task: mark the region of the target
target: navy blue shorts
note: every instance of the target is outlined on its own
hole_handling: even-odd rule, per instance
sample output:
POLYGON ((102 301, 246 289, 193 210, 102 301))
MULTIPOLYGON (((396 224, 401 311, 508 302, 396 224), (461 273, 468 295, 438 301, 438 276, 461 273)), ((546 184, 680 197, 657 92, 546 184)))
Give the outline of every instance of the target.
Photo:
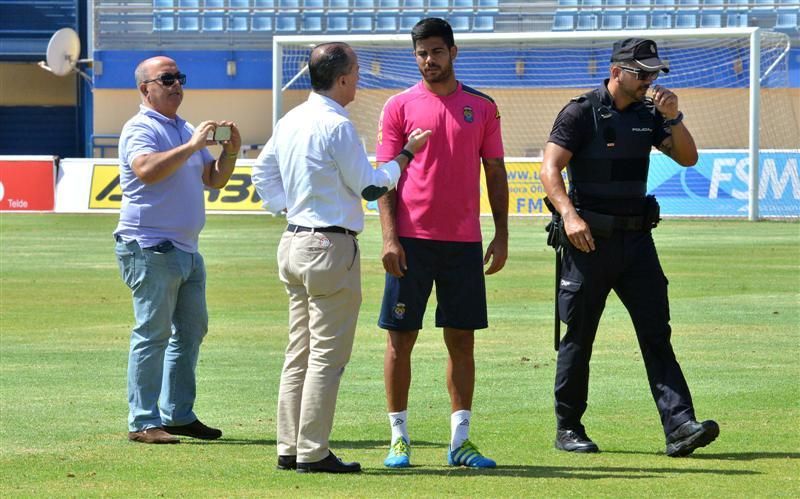
POLYGON ((380 328, 397 331, 421 330, 426 308, 434 282, 436 286, 437 305, 435 326, 469 330, 488 328, 485 283, 483 269, 483 251, 481 242, 450 242, 401 237, 400 242, 406 252, 407 266, 404 277, 398 278, 386 273, 385 286, 380 316, 378 323, 380 328))

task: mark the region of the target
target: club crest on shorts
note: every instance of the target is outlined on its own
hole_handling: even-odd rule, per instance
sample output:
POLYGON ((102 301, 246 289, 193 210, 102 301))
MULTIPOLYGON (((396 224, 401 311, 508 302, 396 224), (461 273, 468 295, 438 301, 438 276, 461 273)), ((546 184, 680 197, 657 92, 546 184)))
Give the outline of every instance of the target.
POLYGON ((474 115, 473 110, 470 106, 466 106, 463 108, 463 112, 464 120, 468 123, 472 123, 474 120, 474 115))
POLYGON ((392 313, 393 316, 397 319, 401 320, 403 319, 406 312, 406 306, 403 302, 398 302, 394 307, 392 313))

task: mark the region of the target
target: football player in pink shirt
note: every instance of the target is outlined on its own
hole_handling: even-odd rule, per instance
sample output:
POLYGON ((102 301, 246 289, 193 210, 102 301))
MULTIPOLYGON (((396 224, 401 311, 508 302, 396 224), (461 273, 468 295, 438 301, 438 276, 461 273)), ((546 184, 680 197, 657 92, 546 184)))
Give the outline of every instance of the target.
POLYGON ((401 153, 405 138, 415 128, 434 131, 430 141, 415 155, 408 154, 411 163, 401 176, 396 188, 378 200, 383 236, 383 264, 387 273, 379 326, 388 330, 384 367, 385 386, 392 434, 389 453, 384 463, 386 467, 410 467, 410 441, 406 425, 408 396, 411 379, 411 353, 422 325, 426 306, 434 283, 437 297, 436 326, 442 328, 449 355, 446 374, 451 403, 451 441, 447 457, 449 465, 482 468, 496 467, 495 461, 482 455, 468 437, 475 377, 474 354, 474 330, 488 327, 483 265, 489 264, 486 275, 503 269, 508 254, 508 190, 498 107, 491 98, 459 82, 455 77, 454 64, 458 52, 450 25, 443 19, 429 18, 417 22, 411 33, 415 57, 422 79, 418 84, 390 98, 385 104, 379 123, 376 154, 379 163, 388 162, 401 153), (480 162, 484 167, 489 200, 496 232, 484 255, 480 223, 480 162))

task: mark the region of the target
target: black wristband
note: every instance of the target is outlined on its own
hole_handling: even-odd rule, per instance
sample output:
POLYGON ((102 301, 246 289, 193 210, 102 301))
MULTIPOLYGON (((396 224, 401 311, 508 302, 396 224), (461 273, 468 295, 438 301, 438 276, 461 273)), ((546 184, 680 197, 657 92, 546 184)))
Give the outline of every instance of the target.
POLYGON ((678 114, 674 119, 664 121, 664 125, 670 127, 677 125, 682 122, 684 116, 682 112, 680 110, 678 114))
POLYGON ((405 156, 408 160, 410 163, 414 158, 414 154, 404 148, 402 148, 399 154, 405 156))

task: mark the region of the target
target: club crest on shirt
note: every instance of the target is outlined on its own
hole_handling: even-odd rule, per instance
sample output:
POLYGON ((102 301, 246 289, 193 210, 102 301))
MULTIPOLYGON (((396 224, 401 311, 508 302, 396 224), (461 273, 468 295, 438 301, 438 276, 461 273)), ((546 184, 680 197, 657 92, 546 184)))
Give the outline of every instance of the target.
POLYGON ((392 314, 397 319, 403 320, 406 310, 406 306, 403 302, 399 302, 394 306, 392 314))
POLYGON ((464 118, 467 123, 471 123, 474 121, 474 117, 473 110, 470 106, 465 106, 463 109, 463 114, 464 118))

